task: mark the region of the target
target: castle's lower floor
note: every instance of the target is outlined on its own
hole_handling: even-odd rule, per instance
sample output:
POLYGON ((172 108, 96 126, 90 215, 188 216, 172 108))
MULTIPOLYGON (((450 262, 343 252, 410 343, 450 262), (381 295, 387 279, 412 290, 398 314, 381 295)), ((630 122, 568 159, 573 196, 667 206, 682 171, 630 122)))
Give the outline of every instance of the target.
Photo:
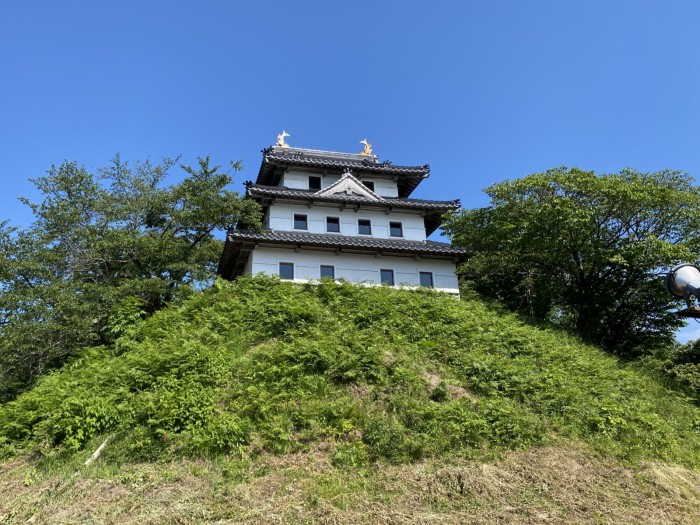
POLYGON ((273 247, 257 246, 250 253, 242 274, 253 275, 261 273, 272 275, 299 282, 318 280, 324 277, 356 283, 375 285, 384 284, 392 286, 431 287, 437 290, 455 294, 459 293, 455 262, 451 259, 410 256, 389 256, 367 253, 354 253, 297 249, 293 247, 273 247))

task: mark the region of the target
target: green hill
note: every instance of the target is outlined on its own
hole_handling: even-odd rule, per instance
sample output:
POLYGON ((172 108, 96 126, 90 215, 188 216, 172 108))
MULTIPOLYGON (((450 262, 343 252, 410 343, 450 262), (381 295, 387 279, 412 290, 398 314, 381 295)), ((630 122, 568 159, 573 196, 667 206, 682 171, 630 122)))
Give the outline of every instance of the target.
MULTIPOLYGON (((93 348, 0 409, 0 447, 6 459, 0 471, 0 490, 10 496, 0 503, 0 521, 48 520, 48 513, 76 507, 86 492, 97 502, 84 511, 99 522, 173 522, 166 514, 149 514, 148 496, 130 481, 132 474, 158 492, 198 494, 191 507, 180 508, 181 522, 216 520, 273 522, 253 493, 261 480, 268 480, 273 501, 283 486, 298 486, 285 495, 284 507, 268 510, 280 520, 346 522, 381 521, 380 508, 390 522, 413 522, 393 515, 414 509, 424 522, 431 512, 447 523, 477 516, 539 522, 534 509, 551 518, 605 523, 606 512, 621 523, 668 510, 659 522, 695 516, 700 508, 700 409, 638 368, 621 365, 616 359, 561 332, 531 327, 480 302, 456 299, 427 290, 408 291, 327 283, 303 286, 261 277, 219 283, 179 307, 172 307, 128 328, 112 347, 93 348), (573 515, 541 488, 559 483, 585 496, 603 501, 573 515), (102 500, 100 482, 124 489, 145 507, 131 506, 130 512, 102 500), (82 463, 109 436, 99 461, 86 468, 82 463), (250 502, 222 503, 246 488, 250 502), (581 474, 580 483, 568 478, 573 469, 581 474), (651 493, 658 503, 646 502, 651 493)), ((70 513, 63 522, 86 520, 70 513)), ((186 498, 169 502, 175 510, 186 498)))

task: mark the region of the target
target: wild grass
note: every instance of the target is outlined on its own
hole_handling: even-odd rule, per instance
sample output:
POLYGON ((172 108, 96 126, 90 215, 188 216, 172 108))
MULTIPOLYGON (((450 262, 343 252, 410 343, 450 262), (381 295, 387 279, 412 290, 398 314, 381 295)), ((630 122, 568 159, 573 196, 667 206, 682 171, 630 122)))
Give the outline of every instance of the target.
POLYGON ((456 458, 419 461, 400 465, 376 464, 360 468, 334 467, 331 447, 283 455, 266 454, 249 461, 220 455, 213 459, 178 459, 117 465, 99 461, 87 467, 63 463, 62 469, 36 469, 31 462, 16 460, 0 466, 0 523, 124 524, 277 524, 282 523, 351 525, 385 523, 399 525, 432 523, 455 524, 531 523, 536 524, 622 524, 639 523, 700 524, 700 473, 685 468, 654 462, 643 467, 629 468, 610 458, 601 458, 579 442, 506 453, 503 458, 482 462, 456 458))

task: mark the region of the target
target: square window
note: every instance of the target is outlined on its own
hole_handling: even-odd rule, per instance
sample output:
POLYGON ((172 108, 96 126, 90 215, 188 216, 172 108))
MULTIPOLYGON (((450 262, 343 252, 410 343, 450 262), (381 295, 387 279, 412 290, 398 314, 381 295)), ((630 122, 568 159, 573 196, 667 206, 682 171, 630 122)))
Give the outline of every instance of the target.
POLYGON ((395 285, 394 284, 394 274, 393 270, 387 269, 380 269, 380 280, 381 284, 385 284, 391 286, 395 285))
POLYGON ((308 229, 307 215, 298 214, 294 214, 294 229, 300 229, 304 230, 308 229))
POLYGON ((326 218, 327 226, 327 232, 340 232, 340 225, 339 218, 337 217, 328 217, 326 218))
POLYGON ((333 279, 335 278, 334 271, 334 266, 330 265, 321 265, 320 268, 320 277, 322 278, 327 277, 333 279))
POLYGON ((401 222, 390 222, 389 225, 390 232, 390 236, 395 237, 403 237, 402 224, 401 222))
POLYGON ((293 280, 294 278, 294 267, 293 263, 283 262, 279 262, 279 274, 282 279, 286 279, 293 280))
POLYGON ((321 188, 321 177, 317 176, 309 176, 308 180, 309 184, 309 190, 320 190, 321 188))
POLYGON ((365 235, 371 235, 371 221, 366 219, 359 219, 358 222, 358 234, 365 235))
POLYGON ((433 276, 432 272, 419 272, 419 276, 420 286, 425 287, 433 287, 433 276))
POLYGON ((374 182, 372 181, 362 181, 363 186, 364 185, 370 190, 374 192, 375 188, 374 182))

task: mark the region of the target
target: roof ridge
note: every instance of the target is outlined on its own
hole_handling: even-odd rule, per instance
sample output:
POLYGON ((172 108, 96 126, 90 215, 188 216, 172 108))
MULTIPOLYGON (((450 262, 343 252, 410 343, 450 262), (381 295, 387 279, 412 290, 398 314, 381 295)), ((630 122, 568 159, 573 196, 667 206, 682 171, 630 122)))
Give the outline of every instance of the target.
POLYGON ((336 157, 340 159, 350 159, 362 161, 365 160, 372 161, 379 164, 379 157, 376 155, 364 155, 360 153, 339 152, 337 151, 303 148, 289 146, 287 147, 272 146, 263 150, 264 154, 272 153, 283 156, 289 156, 293 157, 298 156, 325 157, 336 157))

